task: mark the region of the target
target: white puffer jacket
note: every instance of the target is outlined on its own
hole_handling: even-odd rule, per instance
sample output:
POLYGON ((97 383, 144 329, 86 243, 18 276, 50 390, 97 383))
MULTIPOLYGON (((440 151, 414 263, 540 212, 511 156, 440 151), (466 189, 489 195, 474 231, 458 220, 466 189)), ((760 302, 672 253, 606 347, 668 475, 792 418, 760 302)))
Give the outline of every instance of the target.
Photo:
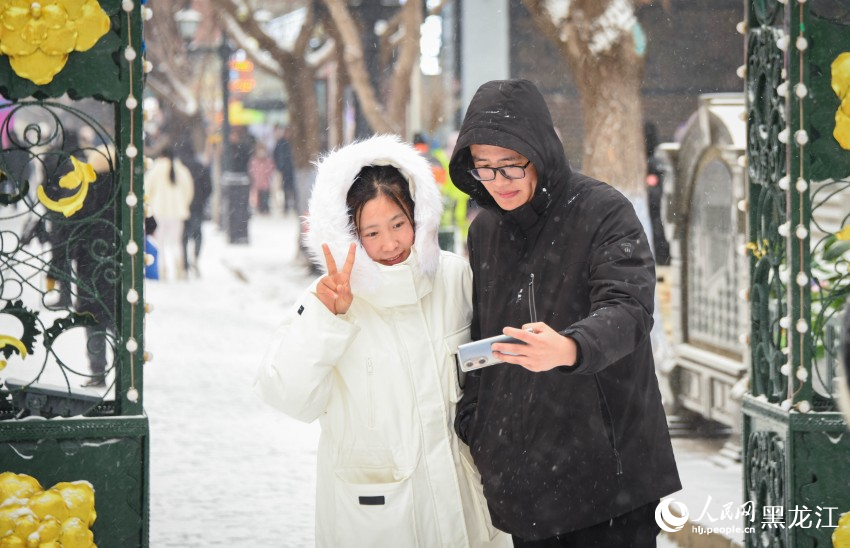
POLYGON ((370 164, 393 164, 407 176, 415 204, 415 244, 409 259, 390 268, 373 262, 358 243, 351 283, 354 300, 347 314, 335 316, 315 297, 315 282, 294 305, 267 352, 256 385, 263 399, 288 415, 307 422, 320 419, 322 431, 318 453, 316 544, 322 547, 423 547, 510 546, 510 537, 492 528, 477 474, 464 444, 459 444, 453 430, 454 409, 460 393, 454 354, 459 343, 468 342, 471 313, 471 273, 466 259, 439 249, 437 239, 442 203, 428 163, 416 150, 392 136, 377 136, 330 153, 320 161, 309 209, 307 245, 316 263, 325 269, 321 243, 327 242, 338 265, 343 265, 351 241, 356 241, 345 204, 345 197, 359 169, 370 164))

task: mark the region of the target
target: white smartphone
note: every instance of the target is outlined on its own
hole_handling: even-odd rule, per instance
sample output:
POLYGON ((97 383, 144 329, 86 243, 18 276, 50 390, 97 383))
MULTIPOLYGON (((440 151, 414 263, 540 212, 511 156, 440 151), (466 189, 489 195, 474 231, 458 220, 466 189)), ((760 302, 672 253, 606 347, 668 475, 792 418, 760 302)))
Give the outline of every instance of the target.
POLYGON ((527 344, 519 339, 504 335, 500 335, 464 344, 458 346, 458 354, 461 370, 467 372, 500 363, 503 361, 494 357, 490 346, 494 343, 527 344))

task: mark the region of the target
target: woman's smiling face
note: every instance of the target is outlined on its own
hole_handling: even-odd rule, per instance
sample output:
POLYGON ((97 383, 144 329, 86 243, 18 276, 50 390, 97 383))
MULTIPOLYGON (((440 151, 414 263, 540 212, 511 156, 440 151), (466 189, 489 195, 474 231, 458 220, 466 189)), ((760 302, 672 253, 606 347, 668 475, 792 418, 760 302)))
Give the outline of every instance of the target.
POLYGON ((402 262, 409 257, 414 240, 414 227, 399 205, 381 194, 364 204, 360 212, 358 225, 360 240, 368 256, 373 260, 386 266, 391 266, 402 262))

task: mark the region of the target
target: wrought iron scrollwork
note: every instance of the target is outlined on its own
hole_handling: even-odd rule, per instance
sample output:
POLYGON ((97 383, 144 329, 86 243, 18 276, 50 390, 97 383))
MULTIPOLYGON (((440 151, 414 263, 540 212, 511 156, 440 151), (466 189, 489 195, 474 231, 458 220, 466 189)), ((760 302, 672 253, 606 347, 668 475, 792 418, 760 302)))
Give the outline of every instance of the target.
POLYGON ((751 6, 758 23, 764 26, 769 26, 775 23, 780 13, 781 15, 782 3, 778 0, 752 0, 751 6))
POLYGON ((748 533, 747 546, 769 548, 784 548, 786 544, 786 534, 783 515, 782 523, 770 528, 770 516, 765 514, 768 508, 780 508, 784 511, 786 503, 784 486, 785 482, 785 442, 777 433, 768 431, 751 432, 747 441, 747 451, 748 459, 746 490, 746 499, 753 502, 754 522, 763 525, 752 528, 754 532, 748 533))
POLYGON ((117 159, 111 134, 91 114, 57 101, 25 100, 0 106, 0 137, 3 143, 0 159, 0 348, 3 356, 0 385, 6 385, 0 398, 0 419, 33 415, 47 416, 107 412, 102 399, 109 393, 106 381, 115 363, 116 288, 120 280, 119 230, 115 208, 118 185, 117 159))
POLYGON ((786 398, 786 378, 781 375, 779 369, 786 360, 783 351, 787 348, 786 333, 779 320, 787 314, 786 292, 787 274, 785 267, 786 240, 779 234, 779 227, 786 222, 786 193, 778 184, 785 170, 785 147, 779 144, 777 134, 785 125, 784 101, 775 90, 782 80, 783 55, 775 43, 782 35, 782 31, 774 28, 760 28, 750 32, 747 77, 747 97, 749 108, 748 134, 750 207, 754 214, 750 226, 750 249, 754 264, 752 272, 750 297, 752 316, 752 369, 751 388, 754 395, 767 397, 770 402, 778 402, 786 398))

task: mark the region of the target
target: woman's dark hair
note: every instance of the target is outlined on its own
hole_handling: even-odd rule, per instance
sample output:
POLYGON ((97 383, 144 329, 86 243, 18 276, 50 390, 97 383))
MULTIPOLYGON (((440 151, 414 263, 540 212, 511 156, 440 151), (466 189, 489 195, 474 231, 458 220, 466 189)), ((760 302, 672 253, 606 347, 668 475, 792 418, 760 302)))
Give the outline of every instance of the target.
POLYGON ((172 185, 177 185, 176 178, 175 166, 174 168, 176 154, 173 146, 166 146, 163 150, 162 155, 169 160, 169 180, 172 185))
POLYGON ((348 192, 346 198, 346 202, 350 218, 357 234, 359 236, 360 217, 365 204, 380 195, 387 198, 398 205, 413 227, 414 202, 411 196, 408 181, 396 167, 387 165, 370 165, 361 169, 348 192))

